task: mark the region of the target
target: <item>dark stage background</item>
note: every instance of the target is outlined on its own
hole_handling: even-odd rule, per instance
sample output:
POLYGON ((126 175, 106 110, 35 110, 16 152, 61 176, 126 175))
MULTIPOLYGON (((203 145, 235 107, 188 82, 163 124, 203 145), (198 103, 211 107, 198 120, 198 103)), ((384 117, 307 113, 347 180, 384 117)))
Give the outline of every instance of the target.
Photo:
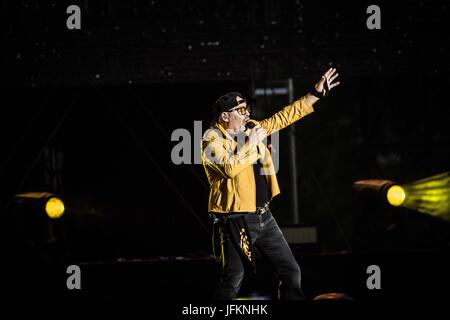
MULTIPOLYGON (((113 299, 140 296, 208 299, 218 278, 218 266, 211 258, 211 227, 207 213, 208 184, 201 165, 173 165, 170 151, 177 144, 169 139, 176 128, 185 128, 194 134, 194 121, 203 121, 203 131, 210 121, 211 105, 220 94, 239 90, 251 100, 259 118, 269 115, 284 106, 254 95, 256 87, 269 87, 281 80, 293 78, 295 99, 305 94, 329 67, 337 67, 342 83, 327 100, 318 102, 316 111, 295 125, 300 226, 317 226, 318 242, 313 245, 292 245, 303 271, 304 285, 308 299, 324 292, 346 292, 356 299, 395 298, 414 287, 433 295, 433 290, 448 283, 449 223, 405 208, 372 207, 361 210, 355 204, 352 182, 362 179, 385 179, 406 183, 448 171, 450 162, 448 112, 449 65, 448 27, 450 5, 446 2, 381 2, 381 30, 367 30, 366 23, 368 2, 318 1, 181 1, 174 3, 158 1, 24 1, 1 1, 2 44, 2 111, 0 131, 1 153, 0 169, 2 218, 3 275, 18 292, 36 279, 33 291, 64 292, 71 298, 113 299), (46 246, 30 247, 7 223, 13 194, 29 191, 51 191, 65 198, 67 211, 58 224, 57 241, 46 246), (65 292, 65 266, 76 263, 82 267, 84 289, 81 293, 65 292), (374 293, 365 289, 366 266, 379 263, 384 275, 385 291, 374 293), (67 5, 76 3, 81 9, 81 30, 66 29, 67 5), (54 266, 56 276, 45 269, 54 266)), ((282 194, 273 201, 274 214, 281 226, 290 225, 289 170, 286 147, 287 133, 281 134, 281 167, 279 172, 282 194)), ((249 277, 242 294, 273 292, 274 283, 260 284, 272 270, 261 267, 261 278, 249 277)))

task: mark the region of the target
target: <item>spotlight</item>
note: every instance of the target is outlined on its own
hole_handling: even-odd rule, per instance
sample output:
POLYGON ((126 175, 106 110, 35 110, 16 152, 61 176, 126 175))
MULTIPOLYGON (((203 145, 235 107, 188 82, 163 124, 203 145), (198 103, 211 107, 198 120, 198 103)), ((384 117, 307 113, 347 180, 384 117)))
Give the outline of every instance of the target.
POLYGON ((45 192, 27 192, 29 193, 18 194, 14 196, 17 203, 24 206, 33 207, 38 214, 45 213, 48 217, 52 219, 56 219, 60 218, 63 214, 65 210, 64 202, 60 197, 54 194, 45 192))
POLYGON ((391 185, 387 191, 387 195, 386 196, 389 203, 393 206, 399 206, 403 204, 406 196, 405 190, 400 186, 398 185, 391 185))
POLYGON ((327 293, 325 294, 321 294, 312 299, 315 301, 324 300, 353 300, 350 296, 344 293, 327 293))
POLYGON ((13 200, 14 205, 11 212, 10 224, 15 230, 16 234, 25 244, 35 246, 47 245, 56 241, 59 228, 59 221, 63 215, 65 210, 65 205, 62 197, 48 192, 29 192, 14 195, 13 200))
POLYGON ((405 207, 429 215, 442 219, 450 221, 450 172, 446 172, 441 174, 436 175, 423 179, 400 185, 392 181, 388 180, 377 179, 361 180, 354 182, 353 186, 358 194, 365 195, 379 202, 382 197, 382 201, 386 201, 391 205, 397 207, 405 207))
POLYGON ((401 186, 394 182, 389 180, 377 179, 369 179, 367 180, 361 180, 354 182, 353 186, 356 191, 359 195, 364 195, 369 201, 369 199, 377 203, 385 203, 386 201, 393 206, 398 206, 402 204, 405 199, 406 194, 401 186))
POLYGON ((46 201, 45 210, 49 218, 55 219, 60 218, 64 212, 65 209, 64 204, 62 200, 56 197, 52 197, 46 201))

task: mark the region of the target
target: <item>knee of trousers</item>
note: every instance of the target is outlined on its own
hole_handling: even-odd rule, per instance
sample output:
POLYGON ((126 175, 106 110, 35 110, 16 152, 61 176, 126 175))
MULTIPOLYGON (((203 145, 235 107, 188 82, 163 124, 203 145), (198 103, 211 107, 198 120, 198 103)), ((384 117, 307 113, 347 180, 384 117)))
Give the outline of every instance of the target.
POLYGON ((231 285, 232 287, 239 288, 244 277, 244 270, 238 269, 234 269, 236 270, 228 270, 223 274, 222 278, 222 282, 231 285))
POLYGON ((283 282, 293 284, 300 284, 301 280, 301 270, 299 266, 297 265, 298 266, 294 266, 288 270, 286 270, 286 272, 282 274, 280 274, 280 280, 283 282))

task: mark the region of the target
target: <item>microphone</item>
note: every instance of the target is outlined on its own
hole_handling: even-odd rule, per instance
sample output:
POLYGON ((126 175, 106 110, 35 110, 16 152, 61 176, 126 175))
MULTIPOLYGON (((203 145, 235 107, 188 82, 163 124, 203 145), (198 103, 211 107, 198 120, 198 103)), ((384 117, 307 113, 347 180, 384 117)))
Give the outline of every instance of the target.
POLYGON ((250 121, 246 123, 245 127, 246 131, 247 129, 251 129, 255 127, 255 123, 250 121))

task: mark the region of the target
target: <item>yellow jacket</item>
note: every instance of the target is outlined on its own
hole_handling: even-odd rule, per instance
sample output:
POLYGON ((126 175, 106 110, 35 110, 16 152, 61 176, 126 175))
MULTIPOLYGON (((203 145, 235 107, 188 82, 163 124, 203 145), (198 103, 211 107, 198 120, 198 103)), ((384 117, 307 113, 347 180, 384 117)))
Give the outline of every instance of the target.
MULTIPOLYGON (((256 189, 253 165, 259 158, 266 173, 270 200, 280 192, 271 155, 269 151, 263 143, 258 144, 259 152, 256 143, 247 142, 241 148, 237 149, 237 143, 220 124, 216 123, 204 133, 202 141, 202 160, 210 186, 210 191, 208 207, 208 211, 216 213, 245 212, 254 212, 256 208, 256 189)), ((268 118, 261 121, 251 120, 266 130, 267 136, 290 125, 315 110, 307 103, 304 96, 268 118)))

